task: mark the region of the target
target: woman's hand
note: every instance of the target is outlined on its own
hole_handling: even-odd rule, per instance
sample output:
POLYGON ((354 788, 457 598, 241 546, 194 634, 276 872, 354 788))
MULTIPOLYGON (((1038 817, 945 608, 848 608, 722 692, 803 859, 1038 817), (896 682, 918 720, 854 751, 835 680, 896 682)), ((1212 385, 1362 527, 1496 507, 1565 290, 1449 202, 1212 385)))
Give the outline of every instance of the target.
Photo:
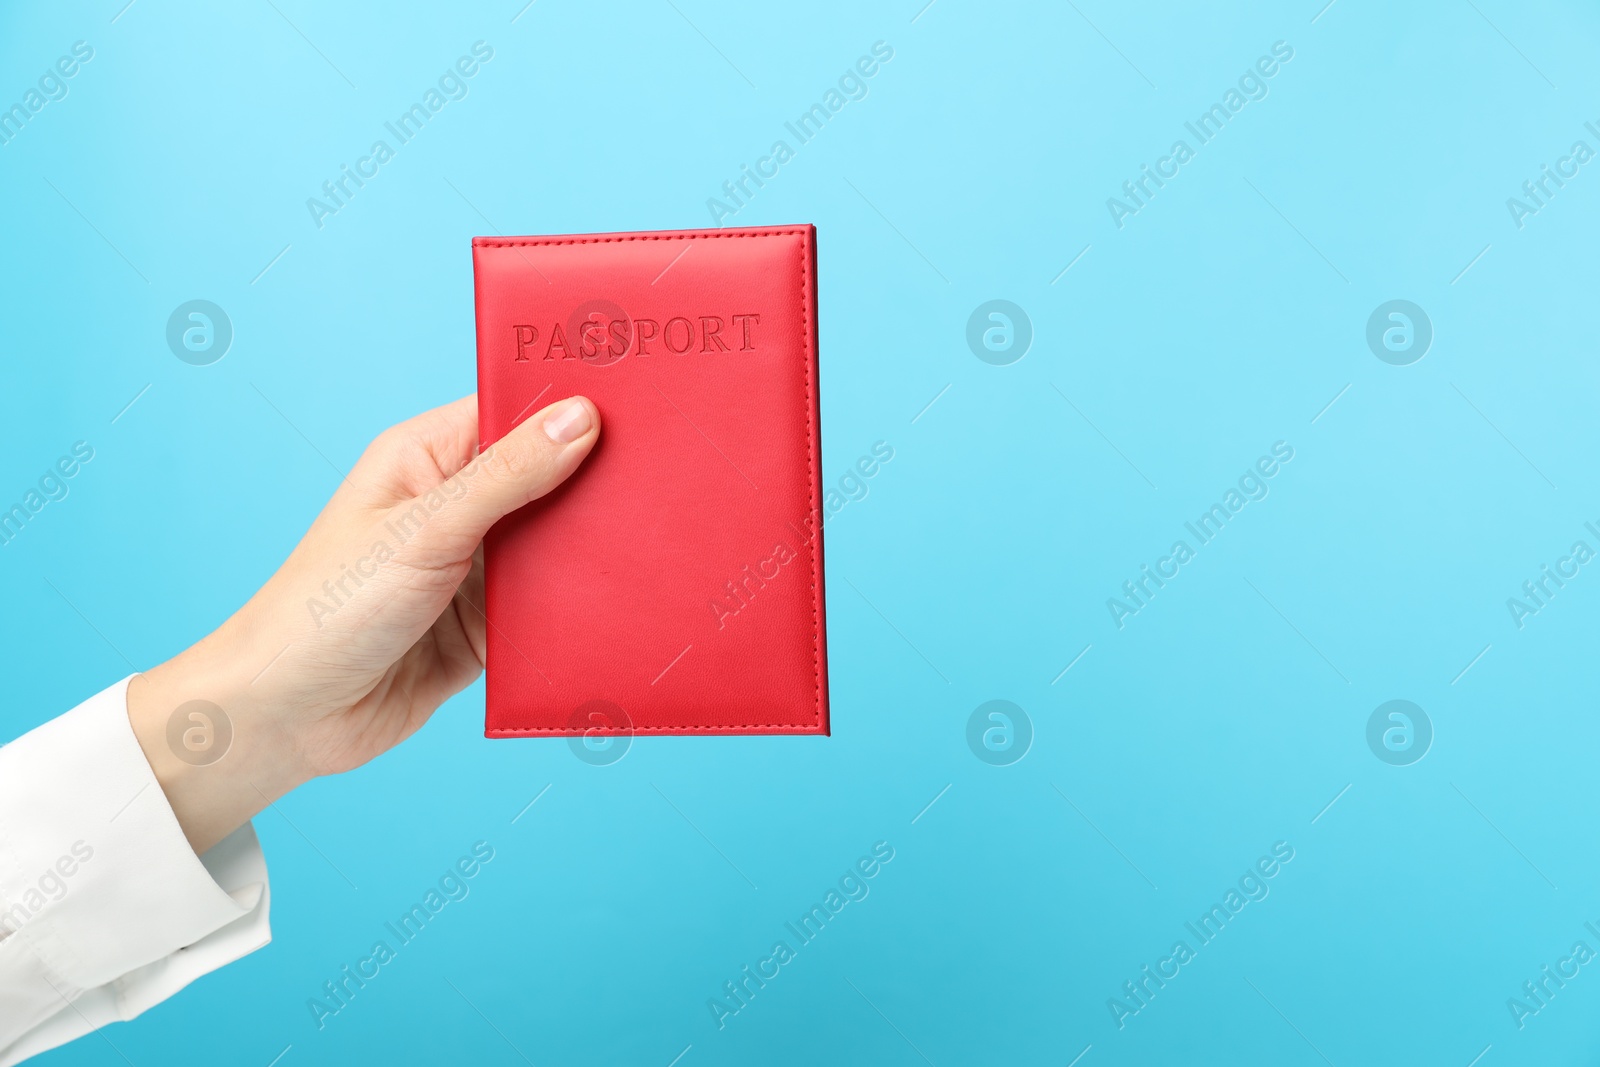
POLYGON ((271 802, 308 779, 356 768, 419 730, 442 702, 475 680, 484 667, 485 629, 481 540, 496 520, 558 487, 581 464, 599 437, 599 417, 594 405, 582 397, 557 402, 530 417, 479 456, 477 402, 472 395, 388 429, 373 442, 283 566, 237 613, 201 642, 129 683, 129 721, 193 848, 203 853, 271 802))

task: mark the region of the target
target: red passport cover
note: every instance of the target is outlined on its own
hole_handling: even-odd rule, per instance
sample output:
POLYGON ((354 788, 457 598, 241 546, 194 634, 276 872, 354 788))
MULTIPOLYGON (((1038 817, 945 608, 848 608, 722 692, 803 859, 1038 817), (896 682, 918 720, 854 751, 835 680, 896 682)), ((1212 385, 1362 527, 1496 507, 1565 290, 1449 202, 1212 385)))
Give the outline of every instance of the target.
POLYGON ((499 522, 486 538, 487 737, 668 734, 828 734, 825 654, 814 226, 533 237, 478 237, 473 242, 478 350, 480 446, 486 448, 527 417, 557 399, 581 393, 595 402, 603 418, 599 444, 578 472, 555 492, 499 522))

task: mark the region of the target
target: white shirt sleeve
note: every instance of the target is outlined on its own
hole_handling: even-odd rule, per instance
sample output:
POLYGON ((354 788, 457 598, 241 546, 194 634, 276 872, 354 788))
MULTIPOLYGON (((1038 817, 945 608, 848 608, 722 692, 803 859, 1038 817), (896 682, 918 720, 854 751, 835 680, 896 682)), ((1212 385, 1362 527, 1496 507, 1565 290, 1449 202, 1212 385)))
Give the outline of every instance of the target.
POLYGON ((270 940, 268 875, 253 827, 245 825, 200 857, 193 852, 132 730, 126 713, 126 679, 0 749, 0 1067, 12 1065, 112 1022, 131 1019, 203 976, 265 945, 270 940))

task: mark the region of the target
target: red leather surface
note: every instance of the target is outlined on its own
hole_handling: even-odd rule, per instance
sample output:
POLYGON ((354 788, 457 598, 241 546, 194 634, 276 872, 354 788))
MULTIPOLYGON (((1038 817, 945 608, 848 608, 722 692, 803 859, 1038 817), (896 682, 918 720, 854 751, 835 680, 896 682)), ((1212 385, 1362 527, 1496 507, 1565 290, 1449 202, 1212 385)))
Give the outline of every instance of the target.
POLYGON ((486 539, 488 642, 486 735, 827 733, 814 227, 802 226, 473 240, 478 335, 480 434, 485 447, 551 401, 580 392, 596 402, 604 424, 598 447, 568 484, 499 523, 486 539))

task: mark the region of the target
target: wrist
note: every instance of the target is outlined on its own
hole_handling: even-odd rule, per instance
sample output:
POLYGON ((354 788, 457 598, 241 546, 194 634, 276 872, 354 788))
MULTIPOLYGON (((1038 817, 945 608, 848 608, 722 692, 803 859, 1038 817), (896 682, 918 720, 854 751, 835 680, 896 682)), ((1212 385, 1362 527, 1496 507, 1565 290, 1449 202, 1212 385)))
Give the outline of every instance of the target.
POLYGON ((271 803, 309 778, 289 739, 252 690, 251 678, 242 676, 252 657, 226 654, 215 634, 174 658, 129 681, 126 705, 131 727, 185 835, 197 853, 203 853, 271 803))

